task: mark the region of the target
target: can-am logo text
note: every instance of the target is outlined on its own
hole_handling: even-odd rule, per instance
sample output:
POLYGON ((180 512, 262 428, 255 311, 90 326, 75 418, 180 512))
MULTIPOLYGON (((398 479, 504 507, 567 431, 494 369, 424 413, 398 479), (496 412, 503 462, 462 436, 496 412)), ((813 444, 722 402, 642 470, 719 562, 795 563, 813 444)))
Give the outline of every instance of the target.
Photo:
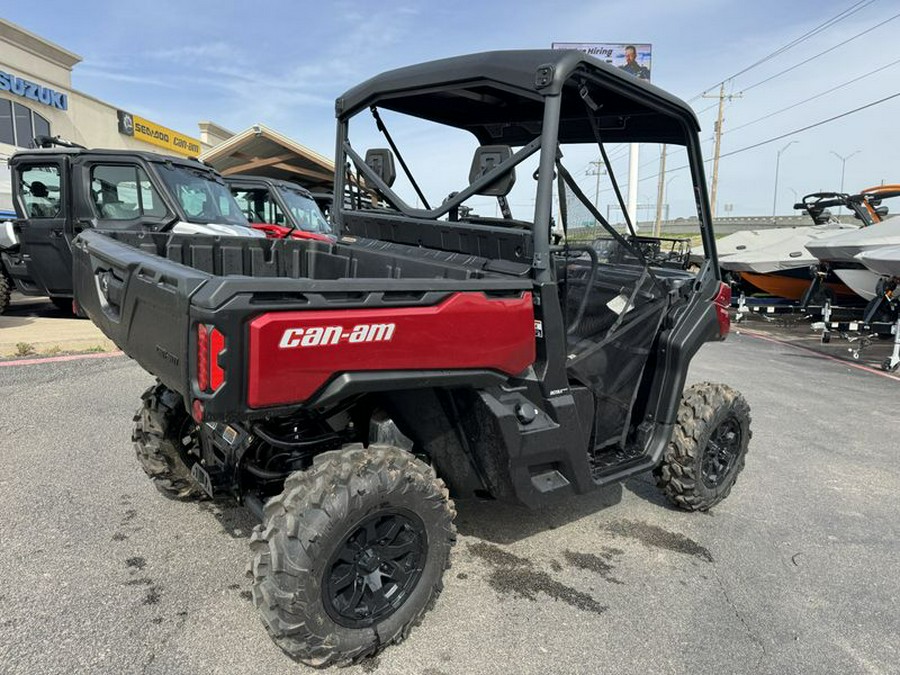
POLYGON ((359 324, 350 329, 340 326, 334 326, 286 329, 279 343, 279 348, 311 347, 344 343, 360 343, 383 342, 392 340, 395 328, 395 323, 383 323, 379 324, 359 324))

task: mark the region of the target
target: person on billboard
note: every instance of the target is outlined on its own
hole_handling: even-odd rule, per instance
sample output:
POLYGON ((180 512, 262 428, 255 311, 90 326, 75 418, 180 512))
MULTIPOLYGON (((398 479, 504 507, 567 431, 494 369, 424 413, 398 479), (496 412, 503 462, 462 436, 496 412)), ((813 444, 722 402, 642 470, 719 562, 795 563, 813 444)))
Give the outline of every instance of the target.
POLYGON ((632 45, 625 46, 625 57, 626 63, 618 68, 621 69, 632 75, 644 80, 650 80, 650 70, 636 62, 636 48, 632 45))

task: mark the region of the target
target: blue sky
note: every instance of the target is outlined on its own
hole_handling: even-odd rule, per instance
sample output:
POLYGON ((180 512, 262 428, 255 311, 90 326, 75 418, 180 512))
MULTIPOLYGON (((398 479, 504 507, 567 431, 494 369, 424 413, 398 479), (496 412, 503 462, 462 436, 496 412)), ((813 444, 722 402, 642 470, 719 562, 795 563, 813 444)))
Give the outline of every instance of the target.
MULTIPOLYGON (((198 120, 210 119, 236 131, 260 121, 329 156, 333 155, 333 102, 345 89, 382 70, 450 55, 495 49, 546 48, 553 42, 652 42, 654 83, 688 100, 853 4, 852 0, 731 2, 716 0, 643 0, 639 2, 433 2, 259 2, 161 1, 148 4, 97 1, 85 4, 44 0, 39 9, 20 1, 4 8, 3 16, 83 56, 73 75, 75 88, 194 136, 198 120)), ((796 194, 839 187, 841 163, 831 152, 843 155, 861 151, 846 163, 845 186, 849 191, 885 181, 897 182, 900 98, 791 138, 798 141, 782 154, 777 211, 787 214, 796 194)), ((726 109, 726 131, 900 59, 899 18, 786 75, 752 89, 726 109)), ((724 135, 722 152, 728 152, 832 116, 900 90, 900 63, 810 103, 724 135)), ((771 214, 776 153, 789 139, 721 160, 719 202, 743 214, 771 214)), ((729 84, 735 93, 900 12, 899 0, 877 0, 848 19, 729 84)), ((408 157, 415 168, 434 156, 433 143, 421 135, 409 135, 408 157)), ((700 113, 705 155, 710 157, 715 108, 700 113)), ((655 154, 642 154, 642 177, 656 173, 655 154)), ((656 181, 641 181, 640 201, 655 199, 656 181)), ((700 99, 692 103, 698 113, 714 102, 700 99)), ((584 177, 586 187, 595 179, 584 177)))

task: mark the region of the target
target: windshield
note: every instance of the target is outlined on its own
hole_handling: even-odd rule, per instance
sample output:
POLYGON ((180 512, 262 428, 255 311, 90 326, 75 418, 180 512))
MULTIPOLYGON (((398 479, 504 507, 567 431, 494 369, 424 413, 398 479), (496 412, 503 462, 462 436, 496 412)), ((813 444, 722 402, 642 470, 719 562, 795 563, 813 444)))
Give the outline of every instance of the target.
POLYGON ((285 204, 297 226, 303 231, 327 234, 332 232, 331 227, 325 219, 314 200, 300 192, 286 188, 281 188, 280 192, 285 204))
POLYGON ((209 172, 178 165, 164 165, 159 172, 163 180, 181 207, 189 222, 204 224, 216 223, 249 227, 249 223, 239 208, 227 186, 209 172))

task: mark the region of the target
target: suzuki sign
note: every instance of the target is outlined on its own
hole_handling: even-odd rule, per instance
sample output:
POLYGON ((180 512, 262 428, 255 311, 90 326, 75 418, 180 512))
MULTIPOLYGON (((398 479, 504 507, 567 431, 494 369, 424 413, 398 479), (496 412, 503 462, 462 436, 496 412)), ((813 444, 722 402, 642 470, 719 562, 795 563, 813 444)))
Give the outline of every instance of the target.
POLYGON ((38 102, 44 105, 66 111, 68 107, 68 95, 0 70, 0 92, 7 91, 15 95, 38 102))

